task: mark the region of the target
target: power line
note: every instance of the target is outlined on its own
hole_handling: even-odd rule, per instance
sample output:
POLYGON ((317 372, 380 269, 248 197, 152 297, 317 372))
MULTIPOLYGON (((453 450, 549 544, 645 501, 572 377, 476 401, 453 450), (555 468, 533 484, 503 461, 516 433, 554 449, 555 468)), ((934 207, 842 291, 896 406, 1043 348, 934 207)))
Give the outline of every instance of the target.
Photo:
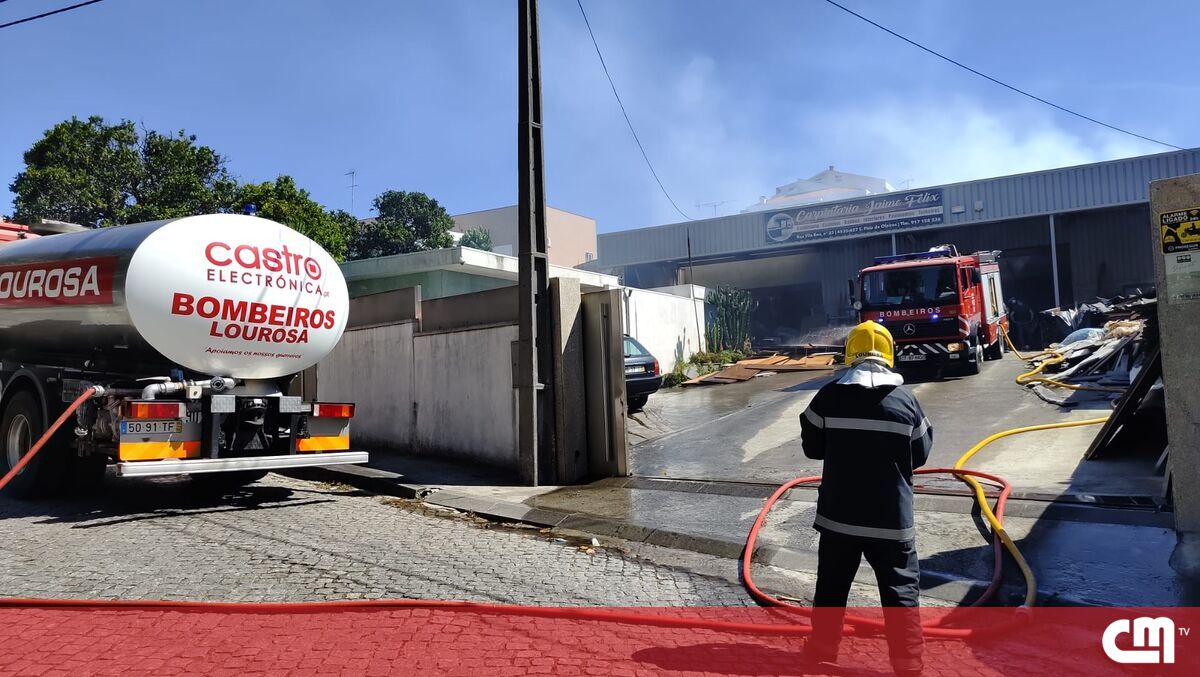
POLYGON ((610 74, 589 22, 581 0, 576 0, 603 70, 630 131, 649 170, 663 194, 677 212, 687 220, 695 220, 683 212, 668 193, 653 166, 628 115, 610 74))
POLYGON ((2 29, 33 21, 80 8, 101 2, 103 0, 88 0, 70 6, 13 21, 0 24, 0 29, 2 29))
POLYGON ((1124 134, 1177 150, 1186 150, 1176 145, 1155 139, 1096 119, 1052 102, 981 72, 919 43, 884 26, 832 0, 824 0, 829 4, 901 40, 934 56, 1005 88, 1063 112, 1087 121, 1124 134))

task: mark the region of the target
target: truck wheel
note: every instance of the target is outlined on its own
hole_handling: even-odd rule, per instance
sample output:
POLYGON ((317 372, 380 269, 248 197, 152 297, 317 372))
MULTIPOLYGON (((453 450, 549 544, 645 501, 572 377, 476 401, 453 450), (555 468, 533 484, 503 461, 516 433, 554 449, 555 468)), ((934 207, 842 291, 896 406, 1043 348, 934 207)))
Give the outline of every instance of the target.
POLYGON ((967 361, 963 366, 964 374, 969 375, 976 375, 980 373, 982 363, 984 359, 984 349, 981 341, 977 338, 971 348, 974 361, 967 361))
MULTIPOLYGON (((23 457, 43 433, 42 417, 40 407, 35 396, 26 390, 17 393, 6 402, 0 422, 0 469, 5 474, 23 457)), ((58 480, 62 471, 52 439, 27 466, 4 488, 3 494, 18 498, 35 498, 50 495, 58 488, 58 480)))
POLYGON ((261 480, 268 474, 268 470, 245 470, 241 471, 204 473, 190 475, 191 486, 194 490, 206 493, 218 494, 229 492, 261 480))
POLYGON ((1004 341, 1001 335, 995 342, 987 347, 984 355, 987 360, 998 360, 1003 358, 1004 348, 1004 341))
POLYGON ((102 484, 105 476, 108 460, 106 456, 96 454, 85 456, 72 454, 65 464, 65 471, 62 479, 63 487, 68 493, 75 494, 82 493, 86 494, 98 490, 102 484))

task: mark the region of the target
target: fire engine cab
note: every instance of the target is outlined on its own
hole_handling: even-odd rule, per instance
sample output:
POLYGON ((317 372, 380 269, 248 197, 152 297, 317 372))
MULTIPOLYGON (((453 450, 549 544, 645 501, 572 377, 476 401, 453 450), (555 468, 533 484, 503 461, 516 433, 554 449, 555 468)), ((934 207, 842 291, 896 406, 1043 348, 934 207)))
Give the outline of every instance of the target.
POLYGON ((953 245, 940 245, 924 252, 877 257, 872 265, 859 271, 858 297, 853 303, 863 321, 872 320, 887 326, 896 342, 896 367, 925 366, 950 369, 967 374, 978 374, 982 361, 1002 358, 1005 346, 1001 330, 1008 331, 998 261, 1000 251, 980 252, 961 256, 953 245))

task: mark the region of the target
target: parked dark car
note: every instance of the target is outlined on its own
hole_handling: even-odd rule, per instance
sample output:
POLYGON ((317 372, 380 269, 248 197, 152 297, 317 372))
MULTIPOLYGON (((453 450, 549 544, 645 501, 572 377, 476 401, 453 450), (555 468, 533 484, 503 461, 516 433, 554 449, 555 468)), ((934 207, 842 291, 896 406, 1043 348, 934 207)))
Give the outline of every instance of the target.
POLYGON ((632 337, 624 336, 624 358, 627 402, 630 410, 639 410, 647 403, 649 396, 658 390, 662 383, 661 371, 659 363, 642 344, 632 337))

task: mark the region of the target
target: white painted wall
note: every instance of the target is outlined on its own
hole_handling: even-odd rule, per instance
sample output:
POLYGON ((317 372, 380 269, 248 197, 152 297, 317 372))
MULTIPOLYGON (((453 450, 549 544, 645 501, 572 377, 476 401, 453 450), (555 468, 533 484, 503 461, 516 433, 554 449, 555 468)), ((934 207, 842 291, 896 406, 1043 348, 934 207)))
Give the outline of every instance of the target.
POLYGON ((704 324, 704 298, 706 291, 703 287, 688 285, 678 285, 660 290, 647 290, 631 288, 622 289, 624 300, 624 325, 625 333, 635 338, 646 347, 659 362, 663 373, 673 371, 677 358, 686 361, 693 353, 705 351, 704 324))
POLYGON ((351 423, 351 439, 356 448, 410 453, 477 461, 517 469, 516 398, 511 379, 511 343, 517 339, 517 327, 512 325, 465 329, 433 334, 414 335, 413 321, 346 331, 335 350, 317 365, 317 400, 355 402, 357 412, 351 423))

